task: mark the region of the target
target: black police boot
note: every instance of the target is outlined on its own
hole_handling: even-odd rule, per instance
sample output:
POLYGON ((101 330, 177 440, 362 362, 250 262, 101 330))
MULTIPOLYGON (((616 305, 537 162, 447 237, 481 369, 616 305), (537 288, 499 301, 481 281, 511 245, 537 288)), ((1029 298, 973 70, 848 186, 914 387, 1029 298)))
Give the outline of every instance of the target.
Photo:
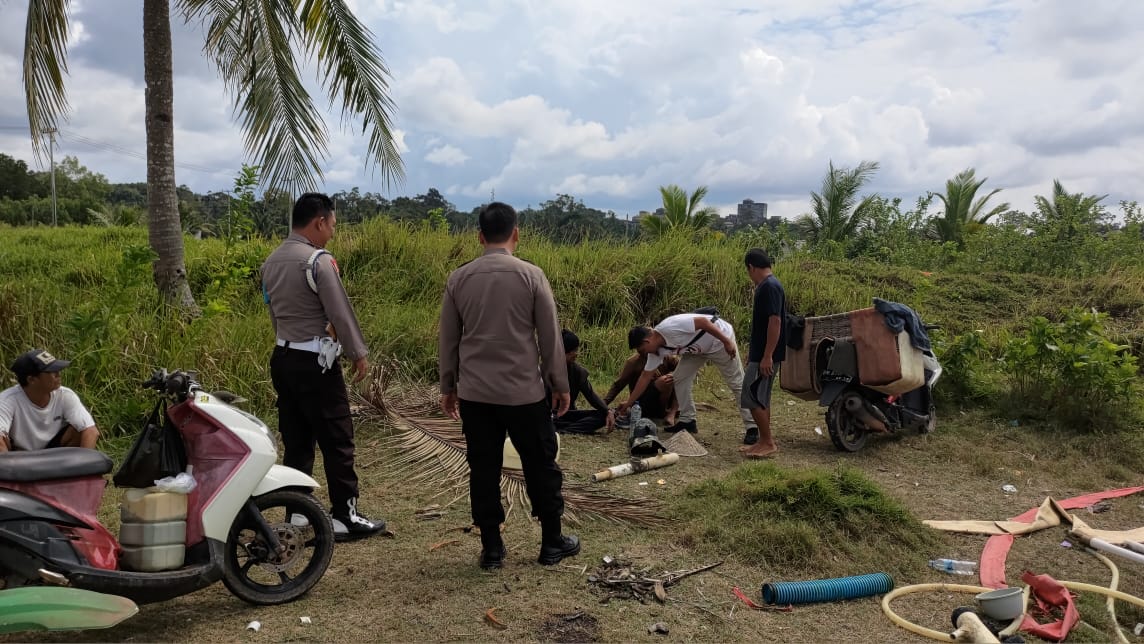
POLYGON ((557 539, 543 541, 538 559, 538 563, 545 565, 555 565, 565 558, 573 556, 580 552, 580 541, 578 537, 574 535, 561 535, 557 539))
POLYGON ((499 569, 503 567, 503 562, 508 553, 502 541, 498 525, 480 527, 480 533, 482 544, 482 548, 479 559, 479 567, 486 570, 499 569))
POLYGON ((357 498, 351 498, 341 507, 334 507, 331 512, 333 521, 335 542, 350 541, 369 537, 385 531, 387 523, 383 520, 372 520, 358 512, 356 508, 357 498))

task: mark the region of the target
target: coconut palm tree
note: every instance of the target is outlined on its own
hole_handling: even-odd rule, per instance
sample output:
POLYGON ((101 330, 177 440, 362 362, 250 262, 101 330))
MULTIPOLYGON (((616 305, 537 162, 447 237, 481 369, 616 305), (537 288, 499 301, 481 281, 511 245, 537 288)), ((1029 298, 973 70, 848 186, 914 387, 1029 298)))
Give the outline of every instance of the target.
MULTIPOLYGON (((403 178, 403 167, 392 135, 391 116, 394 107, 388 95, 388 72, 368 30, 351 12, 345 0, 142 0, 146 121, 149 242, 157 257, 153 265, 155 284, 168 301, 189 312, 198 311, 186 280, 182 231, 178 213, 174 164, 174 130, 171 7, 186 21, 200 21, 205 27, 204 55, 214 64, 234 102, 235 113, 245 133, 245 149, 260 168, 265 186, 294 192, 314 188, 322 177, 321 165, 326 156, 327 129, 301 79, 298 61, 314 58, 329 100, 341 103, 343 120, 360 117, 366 137, 370 161, 381 170, 386 186, 403 178)), ((23 76, 31 136, 38 155, 46 151, 46 133, 54 129, 68 108, 65 83, 70 0, 28 0, 23 76)))
POLYGON ((828 171, 823 180, 820 193, 811 193, 812 212, 802 216, 796 221, 809 243, 816 245, 830 241, 842 243, 853 237, 865 222, 876 195, 869 195, 859 201, 858 193, 878 169, 879 163, 871 161, 863 161, 853 168, 835 168, 831 160, 828 171))
POLYGON ((689 231, 700 231, 708 228, 718 219, 718 211, 713 207, 699 207, 708 191, 707 186, 700 186, 689 196, 683 188, 674 184, 660 187, 664 216, 642 216, 640 222, 643 230, 653 237, 658 237, 670 231, 684 230, 689 231))
POLYGON ((932 234, 943 242, 954 242, 962 246, 965 233, 986 224, 991 218, 1009 210, 1009 203, 1002 203, 986 211, 986 202, 1002 189, 995 189, 974 201, 977 191, 988 178, 976 180, 974 168, 967 168, 946 182, 946 194, 936 194, 944 205, 944 213, 933 220, 933 229, 932 234))
POLYGON ((1037 219, 1047 230, 1051 230, 1054 237, 1060 241, 1074 238, 1086 232, 1093 232, 1107 215, 1100 203, 1109 195, 1087 195, 1083 193, 1068 193, 1059 180, 1054 180, 1052 198, 1038 195, 1034 198, 1037 211, 1037 219))

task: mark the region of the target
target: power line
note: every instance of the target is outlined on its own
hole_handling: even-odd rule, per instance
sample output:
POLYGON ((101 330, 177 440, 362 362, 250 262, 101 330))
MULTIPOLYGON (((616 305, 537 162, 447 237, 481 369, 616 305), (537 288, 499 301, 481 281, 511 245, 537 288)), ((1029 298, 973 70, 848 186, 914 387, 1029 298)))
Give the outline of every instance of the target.
MULTIPOLYGON (((130 149, 114 144, 94 139, 68 131, 61 131, 60 138, 64 140, 123 155, 146 161, 147 157, 145 153, 130 149)), ((183 169, 210 174, 227 173, 231 171, 183 162, 175 162, 175 166, 183 169)))
MULTIPOLYGON (((87 146, 104 151, 145 161, 147 158, 145 153, 134 150, 115 144, 90 138, 70 131, 60 130, 57 133, 59 139, 87 146)), ((184 162, 176 162, 174 166, 187 170, 209 174, 228 174, 233 171, 184 162)), ((27 125, 0 125, 0 130, 27 130, 27 125)))

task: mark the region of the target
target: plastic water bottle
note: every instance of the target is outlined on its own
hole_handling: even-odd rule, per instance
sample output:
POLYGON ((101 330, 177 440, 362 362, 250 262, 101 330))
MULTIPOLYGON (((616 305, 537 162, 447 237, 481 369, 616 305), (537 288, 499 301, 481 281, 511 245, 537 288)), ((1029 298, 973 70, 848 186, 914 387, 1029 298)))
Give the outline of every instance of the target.
POLYGON ((642 410, 640 405, 637 400, 632 406, 629 413, 629 422, 633 429, 642 417, 642 410))
POLYGON ((947 559, 936 559, 928 561, 928 564, 931 568, 951 574, 962 575, 971 575, 976 572, 977 562, 973 561, 966 561, 947 559))

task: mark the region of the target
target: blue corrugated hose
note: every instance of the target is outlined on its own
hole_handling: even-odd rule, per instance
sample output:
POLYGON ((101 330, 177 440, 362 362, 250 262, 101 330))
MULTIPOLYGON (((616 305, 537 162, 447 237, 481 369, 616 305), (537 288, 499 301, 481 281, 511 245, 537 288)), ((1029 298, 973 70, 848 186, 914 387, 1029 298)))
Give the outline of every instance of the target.
POLYGON ((851 599, 887 593, 893 588, 893 579, 887 573, 874 573, 841 578, 803 581, 766 583, 762 585, 762 596, 764 603, 772 605, 799 604, 851 599))

